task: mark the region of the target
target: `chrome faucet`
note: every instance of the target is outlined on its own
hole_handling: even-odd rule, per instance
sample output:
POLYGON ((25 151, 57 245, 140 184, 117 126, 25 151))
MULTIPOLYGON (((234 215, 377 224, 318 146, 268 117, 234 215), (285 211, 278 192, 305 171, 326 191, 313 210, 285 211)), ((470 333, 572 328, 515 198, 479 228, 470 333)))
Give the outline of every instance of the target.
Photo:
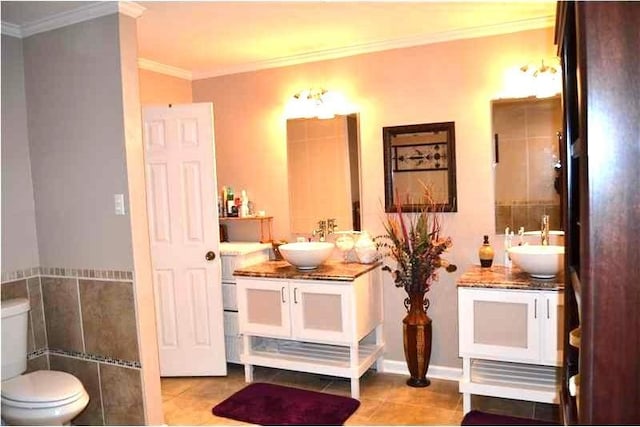
POLYGON ((336 220, 335 218, 328 218, 330 219, 322 220, 318 221, 318 229, 312 231, 314 237, 318 235, 319 241, 325 241, 326 237, 334 232, 337 227, 336 220))
POLYGON ((544 245, 549 245, 549 215, 544 215, 542 216, 541 225, 541 244, 544 245))
POLYGON ((333 233, 337 227, 336 219, 334 218, 329 218, 325 221, 327 221, 327 235, 333 233))
POLYGON ((312 234, 315 238, 315 236, 319 236, 319 241, 324 241, 327 234, 327 221, 325 220, 322 220, 318 221, 318 228, 315 230, 313 230, 312 234))

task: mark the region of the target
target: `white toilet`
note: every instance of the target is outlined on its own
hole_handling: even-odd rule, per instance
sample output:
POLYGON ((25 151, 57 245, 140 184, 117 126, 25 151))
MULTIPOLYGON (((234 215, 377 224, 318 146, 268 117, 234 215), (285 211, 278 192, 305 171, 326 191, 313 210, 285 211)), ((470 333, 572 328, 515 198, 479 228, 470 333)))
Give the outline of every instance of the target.
POLYGON ((10 425, 66 425, 88 405, 89 397, 81 382, 73 375, 58 371, 41 370, 22 375, 26 371, 27 333, 29 302, 25 299, 12 299, 1 302, 2 333, 1 388, 1 415, 3 423, 10 425))

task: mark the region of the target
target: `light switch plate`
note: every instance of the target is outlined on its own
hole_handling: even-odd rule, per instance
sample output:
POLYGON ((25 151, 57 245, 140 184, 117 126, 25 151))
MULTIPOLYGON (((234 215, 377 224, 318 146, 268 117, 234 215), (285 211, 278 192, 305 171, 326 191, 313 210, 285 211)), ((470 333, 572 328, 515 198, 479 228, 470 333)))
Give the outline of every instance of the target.
POLYGON ((124 195, 122 194, 114 194, 114 200, 115 214, 118 215, 125 215, 124 195))

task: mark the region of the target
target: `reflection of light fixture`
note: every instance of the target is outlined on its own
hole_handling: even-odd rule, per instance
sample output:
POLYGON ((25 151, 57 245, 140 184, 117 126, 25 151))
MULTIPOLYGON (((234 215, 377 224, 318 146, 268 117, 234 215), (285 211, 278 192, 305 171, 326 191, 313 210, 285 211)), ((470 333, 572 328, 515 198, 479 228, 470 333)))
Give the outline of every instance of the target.
POLYGON ((546 65, 543 58, 540 66, 532 66, 528 64, 520 67, 520 71, 528 75, 533 80, 535 92, 535 96, 539 98, 550 97, 560 92, 560 83, 558 69, 554 66, 546 65))
POLYGON ((343 96, 335 92, 320 88, 321 89, 312 89, 305 89, 295 94, 289 101, 286 107, 286 118, 311 118, 316 117, 322 119, 328 119, 332 118, 337 114, 346 114, 352 112, 343 96))

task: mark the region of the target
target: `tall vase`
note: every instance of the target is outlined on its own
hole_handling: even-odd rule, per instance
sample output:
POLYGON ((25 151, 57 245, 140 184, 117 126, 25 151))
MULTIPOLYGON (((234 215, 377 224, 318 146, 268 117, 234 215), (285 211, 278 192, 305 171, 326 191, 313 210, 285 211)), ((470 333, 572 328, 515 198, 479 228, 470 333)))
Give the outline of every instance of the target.
MULTIPOLYGON (((411 377, 407 382, 408 385, 414 387, 428 387, 431 381, 425 377, 429 366, 431 353, 432 335, 432 321, 429 317, 426 312, 425 305, 424 292, 413 292, 409 294, 408 303, 408 314, 403 320, 403 331, 404 353, 407 364, 411 377)), ((428 307, 428 300, 426 300, 426 307, 428 307)))

